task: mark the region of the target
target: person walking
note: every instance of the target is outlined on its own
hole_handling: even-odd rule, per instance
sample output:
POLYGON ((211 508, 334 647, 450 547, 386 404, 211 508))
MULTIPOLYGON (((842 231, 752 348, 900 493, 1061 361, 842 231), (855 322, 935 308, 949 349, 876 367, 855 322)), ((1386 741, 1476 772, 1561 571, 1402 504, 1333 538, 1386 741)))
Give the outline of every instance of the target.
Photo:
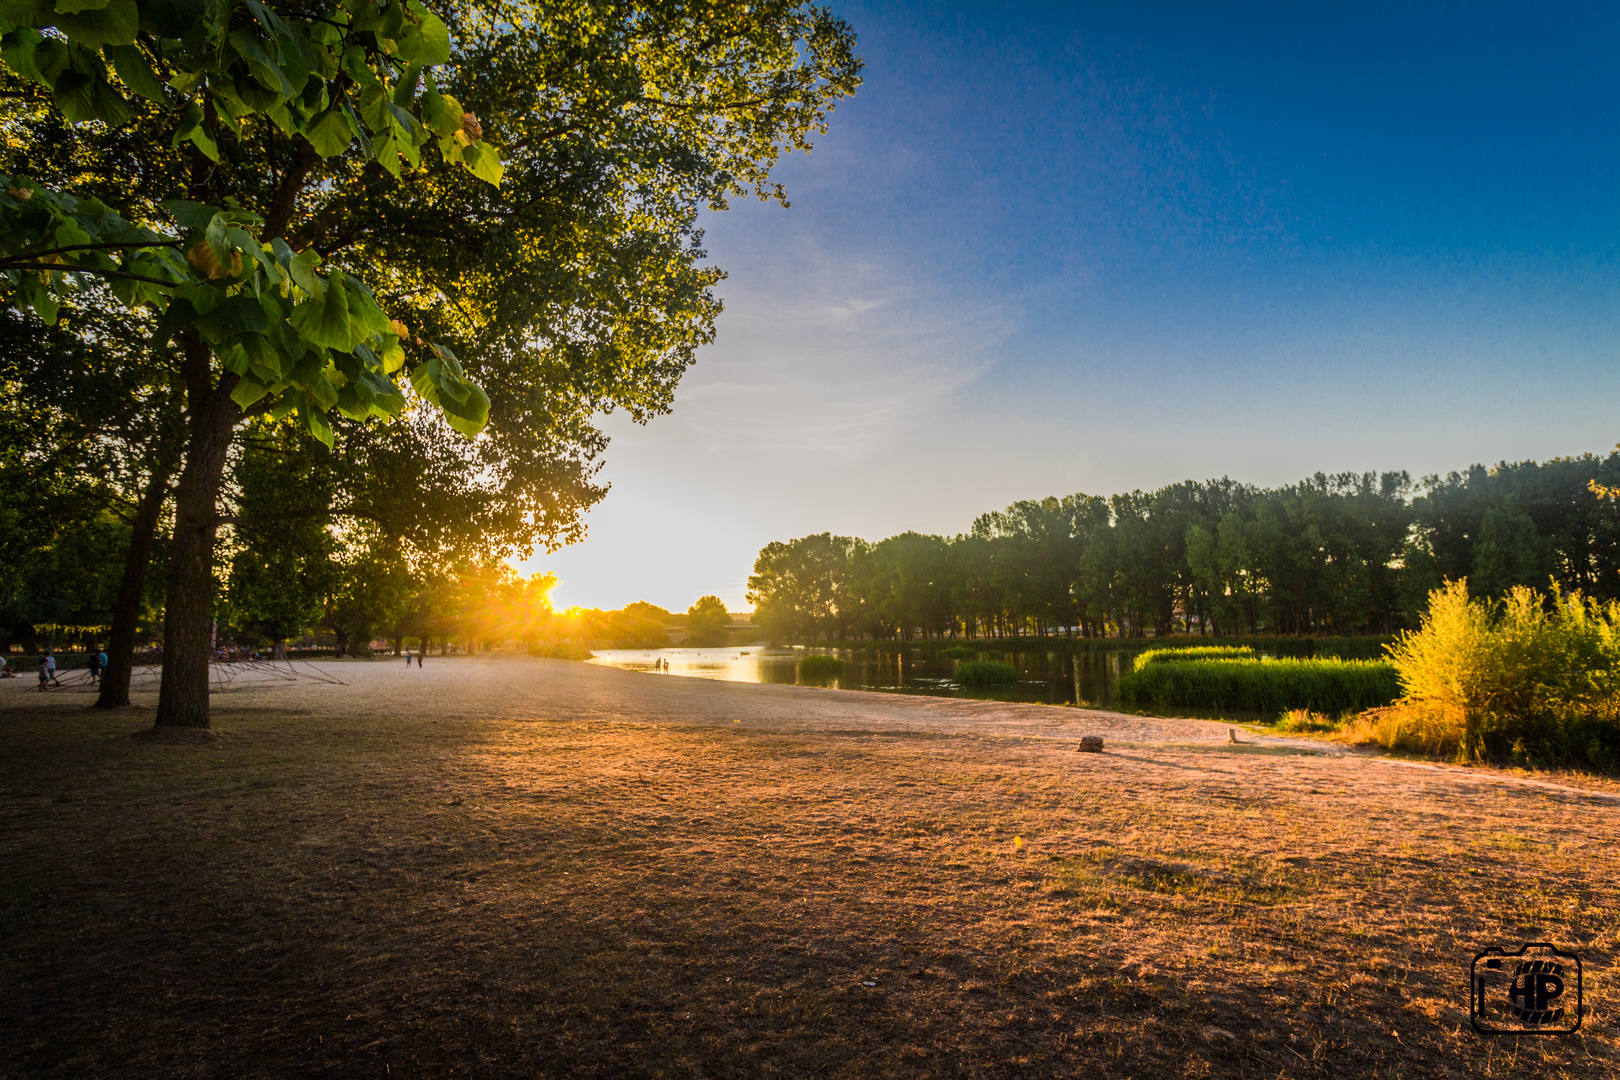
POLYGON ((407 668, 411 667, 413 658, 411 649, 406 649, 405 653, 405 657, 407 668))
POLYGON ((423 659, 425 655, 425 648, 418 650, 416 658, 417 668, 420 670, 423 666, 423 659))
POLYGON ((60 683, 56 671, 56 664, 53 653, 48 649, 44 657, 44 662, 48 676, 52 684, 59 687, 60 683))
POLYGON ((51 674, 48 664, 47 657, 43 656, 39 659, 38 676, 38 687, 41 692, 48 690, 51 674))
POLYGON ((105 662, 105 657, 94 645, 87 658, 87 666, 92 684, 98 682, 105 662))

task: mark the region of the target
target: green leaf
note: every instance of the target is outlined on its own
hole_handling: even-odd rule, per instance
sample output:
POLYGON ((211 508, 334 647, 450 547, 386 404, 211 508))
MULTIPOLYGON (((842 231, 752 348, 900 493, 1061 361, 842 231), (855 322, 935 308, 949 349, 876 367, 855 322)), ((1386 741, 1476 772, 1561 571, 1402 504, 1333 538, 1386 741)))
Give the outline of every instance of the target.
POLYGON ((52 20, 53 24, 74 43, 93 49, 108 45, 128 45, 134 43, 139 23, 139 13, 135 0, 109 0, 105 7, 73 14, 58 13, 52 20))
POLYGON ((383 372, 390 375, 402 368, 406 358, 399 337, 391 333, 383 336, 383 345, 380 351, 380 357, 383 372))
POLYGON ((339 110, 329 110, 305 130, 304 135, 320 156, 325 157, 337 156, 347 150, 354 137, 348 120, 339 110))
POLYGON ((447 63, 450 56, 450 42, 448 29, 441 19, 416 0, 412 0, 408 9, 420 22, 403 31, 399 40, 398 56, 408 64, 435 65, 447 63))
POLYGON ((231 393, 232 400, 241 408, 245 410, 268 393, 268 388, 250 377, 244 376, 231 393))
POLYGON ((416 90, 421 78, 422 69, 420 64, 412 64, 406 68, 396 84, 393 93, 393 103, 400 108, 408 108, 415 98, 416 90))
POLYGON ((115 128, 127 121, 133 114, 133 110, 126 99, 107 81, 102 71, 85 71, 77 65, 61 72, 56 78, 52 91, 52 101, 70 122, 83 123, 99 120, 115 128))
POLYGON ((306 404, 300 407, 300 414, 310 435, 322 443, 330 449, 334 446, 334 437, 330 425, 322 412, 306 404))
POLYGON ((55 12, 59 14, 72 14, 103 9, 108 6, 109 0, 56 0, 54 7, 55 12))
POLYGON ((369 130, 380 135, 385 135, 392 131, 393 121, 386 92, 381 86, 368 86, 361 90, 359 97, 359 113, 369 130))
POLYGON ((463 122, 463 110, 456 99, 447 95, 442 95, 430 87, 421 97, 422 115, 422 122, 436 134, 447 137, 460 130, 463 122))
POLYGON ((258 300, 250 295, 238 295, 227 298, 205 314, 195 319, 194 324, 203 337, 214 344, 240 333, 256 333, 264 331, 268 325, 266 315, 258 300))
POLYGON ((38 69, 35 62, 35 50, 42 40, 42 34, 29 27, 19 27, 0 37, 0 59, 16 73, 35 82, 41 83, 49 87, 50 82, 38 69))
POLYGON ((132 92, 160 104, 166 104, 167 100, 162 85, 153 71, 143 51, 136 45, 115 45, 106 47, 103 51, 111 60, 119 77, 132 92))
POLYGON ((356 332, 356 340, 361 341, 372 336, 380 337, 391 332, 391 324, 365 285, 344 275, 343 281, 349 300, 350 317, 356 332))
POLYGON ((475 384, 464 378, 448 350, 436 349, 442 356, 419 364, 412 374, 412 384, 420 396, 439 407, 452 427, 469 436, 476 435, 487 423, 490 405, 487 395, 475 384))
POLYGON ((324 294, 327 283, 314 272, 320 261, 320 255, 312 248, 307 248, 291 259, 287 267, 295 283, 306 292, 317 298, 324 294))
POLYGON ((210 160, 219 162, 219 154, 217 145, 203 124, 203 115, 199 106, 193 102, 182 114, 176 124, 176 129, 173 138, 173 146, 177 148, 184 142, 189 140, 210 160))
POLYGON ((323 410, 332 408, 338 401, 339 387, 336 379, 341 377, 333 368, 325 368, 318 377, 311 380, 306 389, 311 399, 323 410))
POLYGON ((55 295, 34 274, 23 274, 20 290, 24 303, 33 309, 46 324, 52 325, 56 322, 60 305, 55 295))
POLYGON ((202 203, 186 200, 168 200, 159 204, 181 227, 187 234, 205 231, 217 213, 221 212, 218 208, 202 203))
POLYGON ((477 143, 465 147, 462 152, 463 163, 476 177, 498 187, 504 175, 504 166, 496 152, 484 143, 477 143))
POLYGON ((49 0, 0 0, 0 18, 18 26, 42 26, 51 24, 54 17, 54 4, 49 0))
POLYGON ((352 330, 349 312, 349 297, 336 277, 327 283, 324 296, 310 299, 294 307, 290 321, 304 339, 315 345, 348 351, 357 340, 352 330))

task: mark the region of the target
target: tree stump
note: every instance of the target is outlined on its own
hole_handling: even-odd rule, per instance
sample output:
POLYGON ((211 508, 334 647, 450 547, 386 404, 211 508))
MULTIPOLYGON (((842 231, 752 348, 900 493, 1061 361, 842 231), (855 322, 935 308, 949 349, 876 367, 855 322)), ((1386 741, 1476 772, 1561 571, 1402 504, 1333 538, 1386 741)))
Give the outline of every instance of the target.
POLYGON ((1083 736, 1078 747, 1079 752, 1100 753, 1103 751, 1103 738, 1100 736, 1083 736))

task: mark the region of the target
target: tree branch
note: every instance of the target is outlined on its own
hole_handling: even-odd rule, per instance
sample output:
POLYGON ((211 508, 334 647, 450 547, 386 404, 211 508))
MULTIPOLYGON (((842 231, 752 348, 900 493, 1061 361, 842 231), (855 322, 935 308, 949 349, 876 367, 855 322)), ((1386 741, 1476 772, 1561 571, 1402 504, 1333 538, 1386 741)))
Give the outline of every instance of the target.
POLYGON ((180 244, 178 240, 166 241, 126 242, 73 245, 46 250, 20 253, 12 258, 37 258, 70 252, 90 250, 122 249, 166 246, 179 248, 180 244))
POLYGON ((9 270, 32 270, 46 272, 73 273, 88 273, 110 278, 134 280, 170 287, 177 286, 179 282, 119 271, 114 271, 91 267, 45 263, 24 263, 7 260, 0 260, 0 271, 9 270))

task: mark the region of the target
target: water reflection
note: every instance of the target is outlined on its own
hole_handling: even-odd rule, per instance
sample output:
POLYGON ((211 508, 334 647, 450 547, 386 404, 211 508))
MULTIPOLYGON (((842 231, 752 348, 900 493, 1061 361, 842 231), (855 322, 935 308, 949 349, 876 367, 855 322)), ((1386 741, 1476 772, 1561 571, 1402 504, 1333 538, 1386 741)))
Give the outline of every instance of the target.
MULTIPOLYGON (((941 644, 880 643, 856 648, 839 649, 818 647, 676 648, 657 650, 596 650, 592 663, 655 674, 665 662, 671 675, 741 682, 810 685, 887 692, 1085 706, 1116 709, 1122 706, 1112 691, 1122 673, 1130 671, 1135 654, 1152 641, 1114 649, 1096 648, 1072 652, 1029 642, 956 644, 954 657, 940 657, 941 644), (1006 687, 965 689, 954 682, 955 669, 967 659, 1000 660, 1019 671, 1020 682, 1006 687), (843 673, 834 679, 801 678, 801 660, 816 653, 844 660, 843 673)), ((1259 652, 1265 656, 1340 655, 1359 659, 1380 654, 1381 640, 1342 639, 1330 645, 1309 640, 1279 641, 1272 639, 1259 652)))

